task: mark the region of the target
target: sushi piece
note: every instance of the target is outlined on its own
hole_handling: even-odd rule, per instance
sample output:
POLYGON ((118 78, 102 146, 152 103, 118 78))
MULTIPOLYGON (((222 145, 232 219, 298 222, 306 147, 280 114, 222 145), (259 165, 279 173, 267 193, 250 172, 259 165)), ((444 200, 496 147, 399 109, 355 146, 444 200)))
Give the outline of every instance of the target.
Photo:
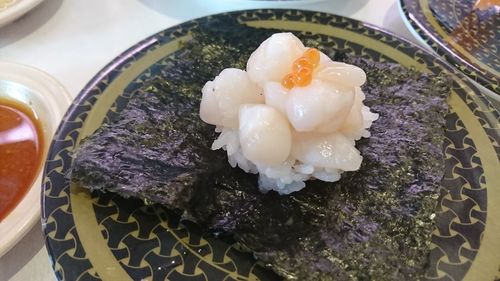
POLYGON ((306 48, 299 39, 291 33, 276 33, 269 37, 250 55, 246 67, 246 71, 232 68, 223 70, 214 80, 206 83, 202 90, 202 98, 200 108, 200 118, 210 124, 217 126, 216 131, 221 133, 214 142, 212 148, 226 150, 231 166, 238 166, 246 172, 259 173, 259 186, 262 191, 274 190, 281 194, 288 194, 304 188, 306 179, 317 179, 330 182, 338 181, 344 171, 357 171, 361 165, 362 157, 355 147, 355 141, 370 136, 368 129, 379 116, 363 104, 365 96, 360 87, 366 82, 366 75, 362 69, 353 65, 333 61, 327 56, 314 48, 306 48))

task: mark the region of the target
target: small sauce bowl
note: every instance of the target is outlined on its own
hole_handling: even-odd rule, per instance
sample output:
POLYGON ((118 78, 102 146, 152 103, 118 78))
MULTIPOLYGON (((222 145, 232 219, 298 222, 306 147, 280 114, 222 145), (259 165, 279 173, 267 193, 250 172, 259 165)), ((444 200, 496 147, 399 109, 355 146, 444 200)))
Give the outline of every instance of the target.
POLYGON ((11 100, 19 104, 23 104, 31 109, 38 120, 40 122, 44 146, 38 174, 35 181, 24 196, 15 207, 0 223, 0 257, 13 247, 33 226, 40 218, 40 208, 41 184, 44 161, 53 136, 64 114, 71 103, 72 99, 70 95, 60 83, 48 74, 37 69, 28 66, 15 63, 5 62, 0 62, 0 100, 11 100))

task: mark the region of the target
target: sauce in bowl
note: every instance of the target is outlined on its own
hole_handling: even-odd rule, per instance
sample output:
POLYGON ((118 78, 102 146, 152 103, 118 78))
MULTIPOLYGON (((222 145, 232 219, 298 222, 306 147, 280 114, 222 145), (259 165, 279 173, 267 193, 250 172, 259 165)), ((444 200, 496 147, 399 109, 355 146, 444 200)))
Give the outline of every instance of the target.
POLYGON ((27 105, 10 100, 4 99, 0 99, 0 222, 17 206, 31 186, 37 177, 42 159, 44 143, 43 134, 40 122, 32 110, 27 105))

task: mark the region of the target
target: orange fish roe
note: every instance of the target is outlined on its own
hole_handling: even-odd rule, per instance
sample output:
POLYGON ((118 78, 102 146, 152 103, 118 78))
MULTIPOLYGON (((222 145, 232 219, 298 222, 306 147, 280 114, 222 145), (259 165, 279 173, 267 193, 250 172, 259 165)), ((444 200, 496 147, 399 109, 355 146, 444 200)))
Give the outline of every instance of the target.
POLYGON ((318 50, 314 48, 308 48, 310 49, 306 50, 303 56, 308 58, 313 67, 316 68, 319 64, 320 58, 320 54, 318 50))
POLYGON ((310 48, 305 51, 303 55, 296 60, 295 61, 292 66, 292 72, 288 74, 282 79, 281 83, 284 88, 290 89, 296 86, 302 87, 306 86, 310 84, 312 80, 312 74, 315 68, 319 65, 320 55, 319 51, 314 48, 310 48))
POLYGON ((292 68, 292 73, 297 73, 302 69, 306 68, 311 69, 313 69, 313 66, 309 59, 305 57, 300 57, 293 63, 292 68))
POLYGON ((295 85, 295 78, 293 74, 291 73, 289 73, 283 78, 281 83, 284 88, 290 89, 294 87, 295 85))
POLYGON ((295 81, 294 81, 296 86, 302 87, 306 86, 310 84, 312 80, 312 68, 309 68, 306 67, 299 69, 295 77, 295 81))

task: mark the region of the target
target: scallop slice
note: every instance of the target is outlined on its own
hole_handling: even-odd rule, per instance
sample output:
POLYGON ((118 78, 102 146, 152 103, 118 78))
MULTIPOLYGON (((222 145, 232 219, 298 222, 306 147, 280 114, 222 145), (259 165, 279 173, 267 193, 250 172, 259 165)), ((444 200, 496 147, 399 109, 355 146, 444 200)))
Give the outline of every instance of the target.
POLYGON ((333 132, 339 129, 347 117, 354 101, 354 93, 344 88, 338 87, 330 83, 324 83, 318 79, 314 79, 311 84, 305 87, 295 87, 289 92, 289 96, 286 105, 286 110, 288 118, 295 129, 300 132, 305 132, 317 130, 321 132, 333 132))
POLYGON ((364 126, 365 124, 362 112, 363 105, 363 101, 365 98, 364 94, 358 86, 355 92, 355 96, 354 103, 340 131, 346 136, 353 139, 358 140, 361 138, 365 128, 364 126))
POLYGON ((240 143, 244 156, 256 164, 273 165, 281 164, 286 161, 290 154, 292 144, 291 131, 289 124, 285 117, 277 110, 270 106, 266 105, 245 105, 241 107, 239 114, 239 131, 240 143))
POLYGON ((288 91, 280 83, 276 82, 266 82, 263 89, 264 91, 265 103, 268 105, 273 107, 279 111, 286 116, 286 104, 288 97, 288 91))
POLYGON ((358 170, 362 162, 362 158, 359 151, 354 146, 354 141, 350 140, 340 133, 327 134, 309 133, 295 133, 293 137, 292 157, 294 157, 303 163, 317 167, 329 169, 339 169, 345 171, 353 171, 358 170))
POLYGON ((236 129, 238 128, 239 120, 238 122, 239 107, 244 104, 255 104, 264 102, 264 97, 260 88, 254 83, 250 79, 245 71, 233 68, 229 68, 223 70, 214 80, 206 83, 202 90, 202 98, 200 106, 200 116, 203 121, 210 124, 236 129))
POLYGON ((320 50, 320 60, 319 65, 317 69, 319 70, 319 69, 323 68, 323 66, 333 62, 331 58, 322 52, 320 50))
POLYGON ((204 122, 215 125, 221 124, 222 122, 221 114, 219 112, 219 108, 216 96, 214 89, 215 86, 213 81, 207 81, 202 90, 202 97, 200 107, 200 117, 204 122))
MULTIPOLYGON (((317 129, 318 132, 323 133, 331 133, 339 131, 347 119, 353 105, 354 105, 355 93, 354 88, 346 88, 339 85, 331 86, 334 90, 331 91, 334 93, 334 98, 329 102, 331 102, 326 109, 327 114, 325 116, 324 120, 321 124, 317 129)), ((327 84, 332 84, 330 83, 324 83, 327 84)))
POLYGON ((319 67, 316 72, 316 78, 322 80, 341 84, 348 87, 355 87, 363 85, 366 81, 366 73, 360 68, 356 66, 340 62, 331 61, 324 64, 319 67))
POLYGON ((363 105, 361 111, 363 118, 363 125, 364 129, 362 134, 362 138, 363 137, 367 138, 371 136, 370 131, 369 133, 368 128, 370 128, 373 122, 377 120, 379 117, 379 115, 380 114, 371 112, 370 108, 366 106, 363 105))
POLYGON ((247 63, 247 68, 246 68, 251 80, 258 83, 262 88, 265 82, 270 81, 279 82, 287 74, 291 72, 293 62, 303 54, 306 49, 300 40, 291 33, 276 33, 264 41, 251 55, 247 63))
POLYGON ((369 133, 366 129, 370 128, 374 120, 378 120, 378 114, 370 112, 370 110, 366 105, 365 107, 363 103, 365 96, 360 87, 356 87, 355 98, 354 104, 340 131, 346 136, 353 139, 358 140, 362 137, 369 137, 369 133))

